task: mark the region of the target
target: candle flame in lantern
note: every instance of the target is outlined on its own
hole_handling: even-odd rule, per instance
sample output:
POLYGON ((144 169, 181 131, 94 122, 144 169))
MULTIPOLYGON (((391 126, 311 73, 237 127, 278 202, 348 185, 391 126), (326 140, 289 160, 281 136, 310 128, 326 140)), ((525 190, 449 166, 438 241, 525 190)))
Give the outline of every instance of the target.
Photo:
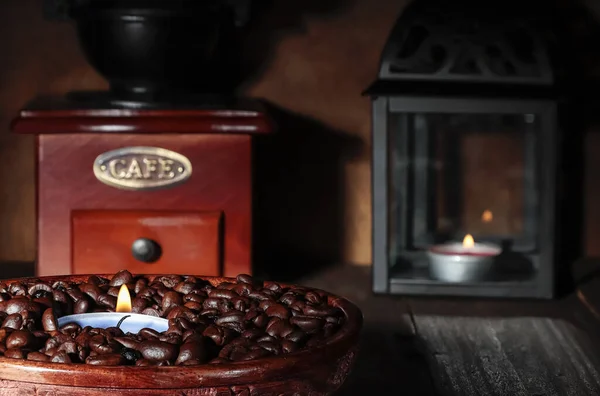
POLYGON ((131 298, 130 294, 126 285, 124 283, 120 289, 118 294, 116 306, 116 312, 131 312, 132 307, 131 298))
POLYGON ((468 234, 464 237, 463 242, 463 247, 466 248, 470 248, 474 247, 474 240, 472 236, 473 235, 468 234))
POLYGON ((489 210, 485 210, 482 215, 481 218, 482 222, 487 223, 491 222, 493 219, 493 213, 489 210))

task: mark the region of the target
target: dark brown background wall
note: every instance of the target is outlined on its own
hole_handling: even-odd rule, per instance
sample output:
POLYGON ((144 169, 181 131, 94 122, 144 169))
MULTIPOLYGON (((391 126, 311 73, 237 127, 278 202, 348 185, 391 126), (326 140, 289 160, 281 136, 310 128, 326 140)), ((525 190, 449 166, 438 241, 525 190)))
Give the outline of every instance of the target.
MULTIPOLYGON (((264 145, 261 151, 277 148, 279 152, 265 154, 272 169, 265 178, 267 184, 281 187, 275 192, 261 188, 263 221, 266 226, 261 241, 289 252, 309 251, 324 259, 369 265, 371 252, 370 145, 370 101, 359 94, 376 76, 380 52, 395 19, 408 1, 374 0, 311 0, 275 1, 274 9, 261 17, 261 27, 247 38, 246 57, 265 44, 265 37, 269 37, 269 55, 263 69, 245 89, 247 94, 267 100, 274 105, 274 112, 285 128, 278 139, 264 145), (288 144, 289 152, 276 142, 288 144)), ((31 260, 35 259, 34 174, 33 140, 29 137, 10 135, 8 128, 10 120, 27 100, 40 93, 63 93, 70 90, 104 88, 106 83, 84 62, 70 24, 44 21, 41 15, 41 0, 3 0, 0 6, 0 171, 0 260, 31 260)), ((600 253, 594 244, 600 240, 600 210, 595 203, 600 196, 600 190, 594 176, 600 168, 600 136, 589 134, 587 148, 587 237, 589 254, 600 253)))

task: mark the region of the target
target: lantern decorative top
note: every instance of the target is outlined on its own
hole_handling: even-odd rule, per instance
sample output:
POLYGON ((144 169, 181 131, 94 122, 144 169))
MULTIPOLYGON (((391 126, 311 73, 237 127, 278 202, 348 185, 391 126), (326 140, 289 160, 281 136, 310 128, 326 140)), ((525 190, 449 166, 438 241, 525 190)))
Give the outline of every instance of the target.
POLYGON ((498 84, 518 86, 553 86, 555 78, 544 30, 548 22, 540 12, 550 7, 537 2, 524 0, 519 3, 511 0, 491 3, 479 0, 475 1, 417 0, 409 6, 398 20, 389 37, 383 52, 379 73, 379 82, 398 82, 463 83, 498 84))

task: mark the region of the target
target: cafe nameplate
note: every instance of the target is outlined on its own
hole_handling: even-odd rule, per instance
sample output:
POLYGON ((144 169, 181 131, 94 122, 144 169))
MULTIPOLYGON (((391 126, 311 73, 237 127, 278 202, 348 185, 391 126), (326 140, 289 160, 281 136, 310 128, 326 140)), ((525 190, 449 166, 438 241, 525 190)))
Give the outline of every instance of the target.
POLYGON ((94 163, 93 170, 97 179, 103 183, 116 188, 130 190, 146 190, 170 187, 186 181, 192 175, 192 166, 190 161, 184 156, 176 152, 161 148, 153 147, 126 147, 104 153, 98 156, 94 163))

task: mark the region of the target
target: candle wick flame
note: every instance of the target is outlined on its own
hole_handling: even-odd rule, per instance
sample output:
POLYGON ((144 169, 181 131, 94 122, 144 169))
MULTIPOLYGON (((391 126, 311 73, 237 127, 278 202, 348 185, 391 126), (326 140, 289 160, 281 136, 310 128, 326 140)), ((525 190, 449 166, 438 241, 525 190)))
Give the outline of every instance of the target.
POLYGON ((116 326, 117 328, 121 328, 120 327, 124 320, 130 317, 131 317, 131 315, 127 315, 123 317, 119 320, 119 321, 116 326))

